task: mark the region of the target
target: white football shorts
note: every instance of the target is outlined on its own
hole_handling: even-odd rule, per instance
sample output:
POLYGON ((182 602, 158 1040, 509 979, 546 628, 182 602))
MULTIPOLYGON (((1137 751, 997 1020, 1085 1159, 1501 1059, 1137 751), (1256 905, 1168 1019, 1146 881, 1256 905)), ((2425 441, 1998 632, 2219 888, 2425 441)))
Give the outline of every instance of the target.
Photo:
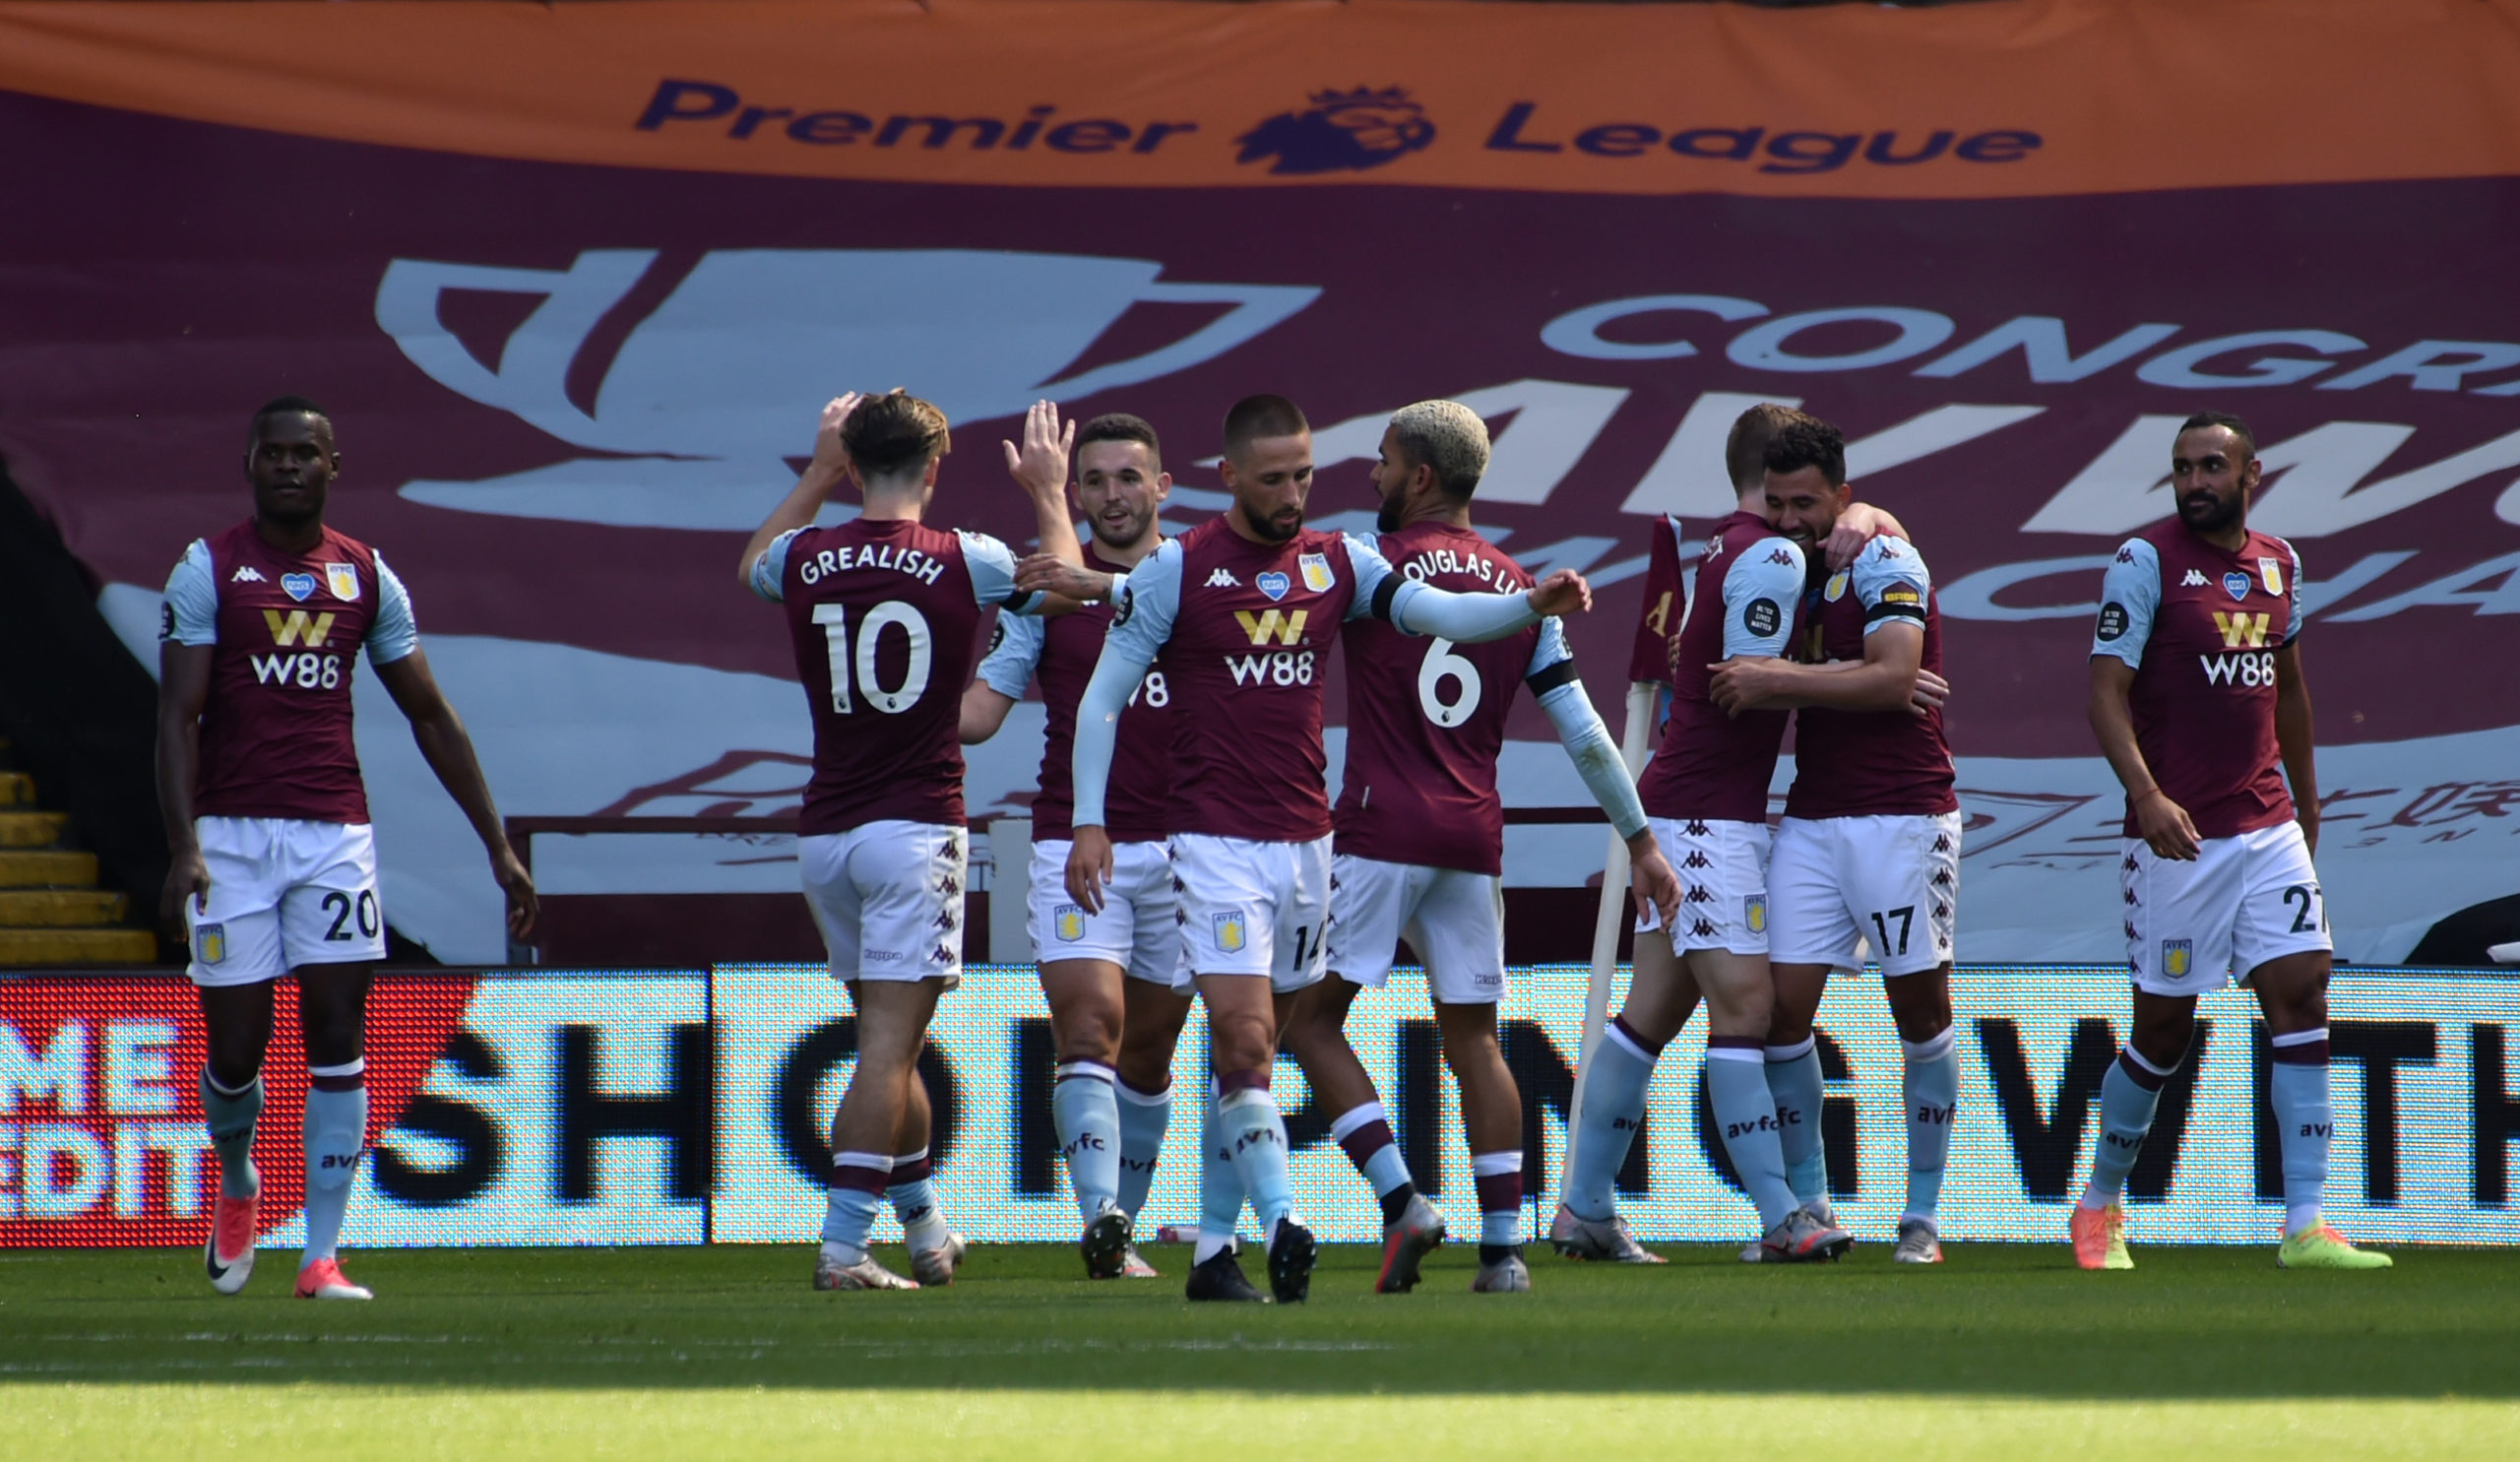
MULTIPOLYGON (((1769 948, 1767 874, 1771 837, 1765 822, 1649 818, 1649 827, 1677 875, 1682 891, 1678 928, 1670 937, 1675 953, 1698 949, 1722 949, 1741 955, 1767 955, 1769 948)), ((1636 923, 1638 933, 1660 929, 1660 913, 1649 906, 1636 923)))
POLYGON ((1449 1004, 1494 1003, 1502 998, 1506 984, 1502 937, 1501 877, 1482 873, 1338 856, 1333 858, 1328 971, 1353 985, 1373 988, 1385 986, 1401 937, 1427 963, 1429 991, 1433 1000, 1449 1004))
POLYGON ((839 833, 800 837, 797 844, 803 893, 826 944, 833 977, 841 980, 911 981, 942 978, 948 989, 958 985, 962 966, 967 842, 964 828, 885 818, 839 833))
POLYGON ((2197 995, 2222 987, 2236 972, 2243 980, 2260 965, 2293 953, 2332 950, 2320 885, 2299 823, 2288 822, 2227 838, 2201 840, 2198 858, 2189 862, 2159 858, 2140 838, 2122 842, 2121 877, 2128 957, 2135 985, 2151 994, 2197 995))
POLYGON ((1033 843, 1028 901, 1028 929, 1038 965, 1066 960, 1097 960, 1117 965, 1131 978, 1170 987, 1187 987, 1189 977, 1181 962, 1182 947, 1171 865, 1164 842, 1114 843, 1112 878, 1103 888, 1103 911, 1091 914, 1069 896, 1064 875, 1073 843, 1066 839, 1033 843))
POLYGON ((1198 834, 1176 834, 1169 842, 1171 865, 1179 886, 1177 916, 1185 963, 1194 975, 1267 975, 1277 992, 1289 992, 1318 982, 1325 975, 1324 946, 1330 912, 1331 837, 1304 842, 1264 842, 1198 834))
POLYGON ((1776 832, 1768 874, 1771 927, 1769 955, 1772 963, 1828 965, 1851 972, 1860 968, 1859 944, 1867 941, 1885 976, 1895 977, 1928 971, 1953 958, 1962 818, 1956 811, 1942 814, 1850 816, 1812 819, 1785 818, 1776 832))
POLYGON ((378 896, 378 875, 372 826, 294 819, 199 817, 194 826, 211 881, 205 910, 189 899, 184 907, 192 953, 187 973, 199 986, 231 986, 267 982, 303 966, 382 960, 386 951, 385 927, 378 896))

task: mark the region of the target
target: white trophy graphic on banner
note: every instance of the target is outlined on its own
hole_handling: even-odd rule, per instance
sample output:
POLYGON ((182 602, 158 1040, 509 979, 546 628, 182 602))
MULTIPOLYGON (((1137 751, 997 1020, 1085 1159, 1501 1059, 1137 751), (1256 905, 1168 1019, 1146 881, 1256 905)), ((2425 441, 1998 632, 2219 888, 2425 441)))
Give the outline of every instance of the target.
POLYGON ((1169 374, 1220 355, 1289 318, 1321 294, 1316 286, 1166 282, 1157 260, 969 250, 720 250, 709 253, 655 310, 633 328, 605 371, 590 413, 569 398, 567 374, 598 323, 646 277, 656 250, 585 250, 566 271, 397 259, 383 273, 376 320, 414 364, 454 392, 505 411, 570 444, 608 454, 477 482, 410 481, 401 491, 409 499, 458 510, 622 525, 732 531, 752 527, 793 480, 784 457, 799 451, 816 409, 840 390, 908 385, 959 422, 1014 414, 1038 398, 1070 399, 1169 374), (1179 341, 1054 380, 1136 302, 1232 306, 1179 341), (448 289, 539 295, 543 300, 509 337, 492 370, 441 322, 440 297, 448 289))

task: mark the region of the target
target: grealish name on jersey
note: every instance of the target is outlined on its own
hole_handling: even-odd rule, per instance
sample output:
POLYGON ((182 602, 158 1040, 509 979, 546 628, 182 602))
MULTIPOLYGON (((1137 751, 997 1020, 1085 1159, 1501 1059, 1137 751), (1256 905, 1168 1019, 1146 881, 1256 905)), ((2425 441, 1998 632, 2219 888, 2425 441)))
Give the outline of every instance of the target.
POLYGON ((911 576, 929 586, 938 584, 946 568, 940 559, 918 548, 886 543, 826 547, 798 561, 796 570, 803 585, 813 586, 832 574, 856 570, 891 570, 911 576))

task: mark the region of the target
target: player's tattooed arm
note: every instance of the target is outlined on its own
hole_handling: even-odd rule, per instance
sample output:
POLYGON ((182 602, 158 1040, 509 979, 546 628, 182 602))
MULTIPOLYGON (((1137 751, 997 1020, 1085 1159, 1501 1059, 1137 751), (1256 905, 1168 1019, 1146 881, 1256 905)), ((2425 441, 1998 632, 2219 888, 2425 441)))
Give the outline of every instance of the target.
POLYGON ((180 938, 185 928, 183 901, 194 898, 196 911, 205 911, 210 879, 196 834, 193 812, 199 766, 198 737, 200 717, 206 704, 215 649, 211 644, 185 645, 170 638, 162 643, 157 753, 157 783, 170 855, 170 868, 161 898, 160 917, 170 936, 180 938))
POLYGON ((1070 457, 1076 426, 1073 421, 1062 424, 1056 406, 1048 401, 1039 401, 1027 413, 1022 444, 1003 442, 1007 469, 1034 504, 1040 551, 1068 565, 1082 565, 1082 547, 1076 537, 1067 494, 1070 457))
POLYGON ((2315 855, 2319 824, 2319 798, 2314 766, 2313 722, 2310 700, 2300 663, 2299 639, 2292 640, 2273 653, 2277 680, 2276 731, 2280 754, 2301 831, 2310 852, 2315 855))
POLYGON ((531 877, 510 845, 468 733, 429 669, 424 651, 415 647, 409 655, 372 667, 399 708, 410 723, 416 744, 436 777, 464 812, 488 854, 493 875, 506 897, 508 930, 520 938, 530 934, 538 914, 538 899, 531 877))
POLYGON ((749 590, 756 589, 755 570, 764 553, 779 537, 810 525, 849 471, 849 456, 840 436, 848 418, 864 397, 852 391, 833 400, 823 408, 817 427, 812 458, 794 487, 747 541, 738 565, 738 581, 749 590))
POLYGON ((1019 590, 1041 593, 1049 597, 1035 613, 1051 618, 1089 604, 1106 603, 1124 576, 1096 571, 1047 553, 1035 553, 1018 562, 1015 583, 1019 590))
POLYGON ((2128 698, 2137 667, 2114 656, 2097 654, 2090 660, 2091 679, 2088 715, 2100 747, 2126 792, 2139 834, 2157 856, 2172 860, 2193 860, 2198 855, 2201 840, 2187 812, 2168 797, 2154 778, 2137 742, 2128 698))

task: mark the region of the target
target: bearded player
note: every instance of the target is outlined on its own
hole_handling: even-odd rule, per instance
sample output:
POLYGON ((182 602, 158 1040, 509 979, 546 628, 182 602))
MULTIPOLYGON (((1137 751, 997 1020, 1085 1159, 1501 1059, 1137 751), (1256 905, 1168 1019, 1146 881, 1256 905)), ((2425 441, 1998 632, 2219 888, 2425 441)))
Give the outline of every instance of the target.
POLYGON ((1797 1202, 1826 1216, 1826 1162, 1818 1123, 1824 1089, 1812 1027, 1831 969, 1858 972, 1869 939, 1905 1055, 1903 1086, 1910 1176, 1893 1259, 1905 1263, 1941 1263, 1937 1214, 1959 1085, 1949 993, 1962 825, 1939 706, 1915 700, 1919 678, 1941 669, 1941 632, 1929 573, 1915 546, 1891 536, 1872 539, 1845 570, 1821 569, 1819 545, 1853 504, 1841 433, 1822 422, 1785 423, 1764 448, 1767 513, 1776 530, 1803 549, 1815 571, 1804 595, 1795 661, 1744 658, 1715 668, 1708 693, 1728 713, 1796 708, 1796 777, 1775 839, 1769 870, 1770 965, 1776 993, 1765 1052, 1765 1074, 1779 1113, 1781 1151, 1797 1202))
MULTIPOLYGON (((1051 1110, 1085 1230, 1080 1244, 1090 1278, 1156 1277, 1131 1242, 1169 1123, 1172 1052, 1190 1008, 1166 840, 1171 755, 1170 690, 1162 669, 1150 670, 1119 719, 1114 780, 1105 804, 1115 868, 1103 908, 1090 914, 1064 891, 1073 799, 1070 788, 1076 706, 1097 662, 1112 610, 1101 604, 1057 619, 1000 615, 996 640, 962 701, 961 739, 968 745, 995 734, 1031 680, 1039 678, 1046 713, 1046 734, 1036 799, 1027 923, 1049 1012, 1058 1066, 1051 1110)), ((1170 488, 1154 427, 1134 415, 1106 414, 1084 422, 1074 440, 1075 496, 1091 532, 1082 566, 1099 574, 1124 575, 1162 542, 1156 517, 1170 488)))
MULTIPOLYGON (((1474 1293, 1527 1292, 1531 1281, 1521 1250, 1524 1144, 1521 1096, 1499 1047, 1496 1014, 1505 985, 1501 879, 1503 815, 1495 779, 1516 682, 1529 686, 1594 795, 1631 847, 1636 903, 1675 918, 1679 883, 1649 834, 1643 809, 1615 744, 1585 695, 1561 623, 1553 619, 1478 647, 1409 638, 1386 623, 1359 622, 1345 635, 1350 718, 1342 795, 1337 805, 1326 979, 1303 995, 1286 1030, 1285 1046, 1336 1116, 1330 1130, 1379 1193, 1387 1226, 1378 1291, 1406 1291, 1418 1281, 1420 1258, 1443 1237, 1442 1219, 1415 1188, 1369 1077, 1343 1031, 1358 990, 1384 986, 1402 937, 1424 960, 1445 1059, 1459 1083, 1481 1227, 1474 1293)), ((1379 505, 1376 550, 1407 580, 1468 594, 1514 595, 1529 590, 1532 578, 1470 526, 1470 501, 1488 461, 1489 437, 1479 413, 1454 401, 1410 405, 1390 418, 1373 475, 1379 505)))
MULTIPOLYGON (((1639 793, 1657 841, 1684 884, 1679 918, 1666 923, 1650 909, 1640 917, 1627 1003, 1604 1031, 1585 1075, 1565 1196, 1550 1228, 1551 1244, 1570 1257, 1635 1263, 1664 1262, 1637 1242, 1614 1209, 1613 1180, 1645 1116, 1650 1080, 1662 1049, 1683 1027, 1703 994, 1710 1011, 1704 1085, 1732 1163, 1760 1216, 1759 1257, 1771 1262, 1834 1259, 1853 1241, 1821 1209, 1800 1204, 1785 1174, 1778 1112, 1762 1068, 1775 996, 1768 965, 1767 797, 1788 713, 1761 710, 1731 717, 1711 696, 1712 663, 1780 658, 1790 644, 1804 578, 1803 548, 1772 528, 1766 517, 1766 446, 1785 425, 1811 417, 1765 403, 1737 417, 1728 439, 1725 463, 1737 494, 1736 511, 1714 525, 1674 642, 1671 702, 1660 748, 1640 781, 1639 793)), ((1829 541, 1834 555, 1847 540, 1902 532, 1894 520, 1876 512, 1854 515, 1829 541)))
MULTIPOLYGON (((1590 606, 1582 577, 1562 571, 1527 593, 1460 595, 1404 579, 1364 541, 1302 527, 1313 477, 1310 427, 1298 408, 1280 396, 1240 401, 1226 417, 1223 478, 1233 500, 1224 514, 1161 547, 1133 571, 1077 717, 1069 893, 1080 906, 1099 913, 1115 867, 1106 805, 1118 717, 1160 656, 1173 700, 1175 760, 1169 845, 1186 958, 1208 1011, 1219 1143, 1264 1228, 1271 1289, 1281 1303, 1306 1299, 1317 1244, 1293 1209, 1284 1123, 1269 1083, 1286 1002, 1322 977, 1332 852, 1322 731, 1325 662, 1347 621, 1376 617, 1412 633, 1476 644, 1516 634, 1548 615, 1590 606)), ((1192 1298, 1257 1298, 1233 1261, 1232 1216, 1207 1211, 1188 1291, 1192 1298)))
POLYGON ((373 964, 386 954, 374 841, 353 736, 353 669, 360 649, 411 728, 422 754, 483 842, 515 935, 529 933, 537 909, 533 883, 509 845, 465 729, 432 677, 404 586, 376 551, 325 525, 324 507, 342 463, 328 416, 312 402, 291 395, 255 413, 243 466, 254 494, 254 517, 213 538, 193 541, 168 579, 162 627, 157 781, 171 854, 164 917, 185 922, 210 1047, 199 1089, 220 1178, 205 1267, 218 1293, 239 1293, 253 1270, 260 1181, 250 1155, 265 1098, 260 1075, 274 1017, 274 982, 293 974, 310 1081, 304 1109, 305 1242, 294 1292, 300 1299, 366 1301, 372 1292, 346 1279, 337 1252, 352 1180, 365 1146, 364 1023, 373 964))
POLYGON ((2068 1224, 2076 1261, 2084 1269, 2131 1269, 2119 1197, 2154 1116, 2161 1089, 2188 1053, 2197 997, 2237 976, 2256 994, 2271 1038, 2269 1097, 2281 1138, 2286 1213, 2278 1265, 2289 1268, 2366 1269, 2390 1267, 2388 1255, 2356 1248, 2321 1219, 2332 1121, 2326 1000, 2332 950, 2313 857, 2318 822, 2311 709, 2299 654, 2300 564, 2290 543, 2246 527, 2247 506, 2261 475, 2253 434, 2236 415, 2208 412, 2187 418, 2174 440, 2171 475, 2178 515, 2124 542, 2106 573, 2092 652, 2089 717, 2102 749, 2128 795, 2121 862, 2134 1030, 2101 1087, 2102 1131, 2090 1178, 2068 1224))
MULTIPOLYGON (((964 1246, 935 1210, 927 1168, 928 1111, 915 1063, 940 995, 960 983, 966 855, 958 706, 975 658, 980 611, 1054 612, 1073 606, 1015 587, 1013 553, 989 536, 930 528, 923 522, 950 440, 947 420, 934 406, 897 391, 884 397, 844 396, 825 408, 813 457, 797 485, 747 542, 738 573, 755 595, 783 605, 815 728, 814 769, 799 819, 798 853, 804 895, 828 947, 832 977, 848 982, 856 1014, 857 1059, 834 1121, 827 1213, 812 1282, 817 1290, 885 1290, 950 1283, 964 1246), (892 1274, 868 1253, 868 1233, 889 1189, 912 1254, 914 1280, 892 1274), (810 525, 844 477, 859 486, 864 506, 856 519, 828 529, 810 525)), ((1053 407, 1040 402, 1028 413, 1022 449, 1006 444, 1008 468, 1033 500, 1043 549, 1073 564, 1080 553, 1065 507, 1067 442, 1053 407)))

